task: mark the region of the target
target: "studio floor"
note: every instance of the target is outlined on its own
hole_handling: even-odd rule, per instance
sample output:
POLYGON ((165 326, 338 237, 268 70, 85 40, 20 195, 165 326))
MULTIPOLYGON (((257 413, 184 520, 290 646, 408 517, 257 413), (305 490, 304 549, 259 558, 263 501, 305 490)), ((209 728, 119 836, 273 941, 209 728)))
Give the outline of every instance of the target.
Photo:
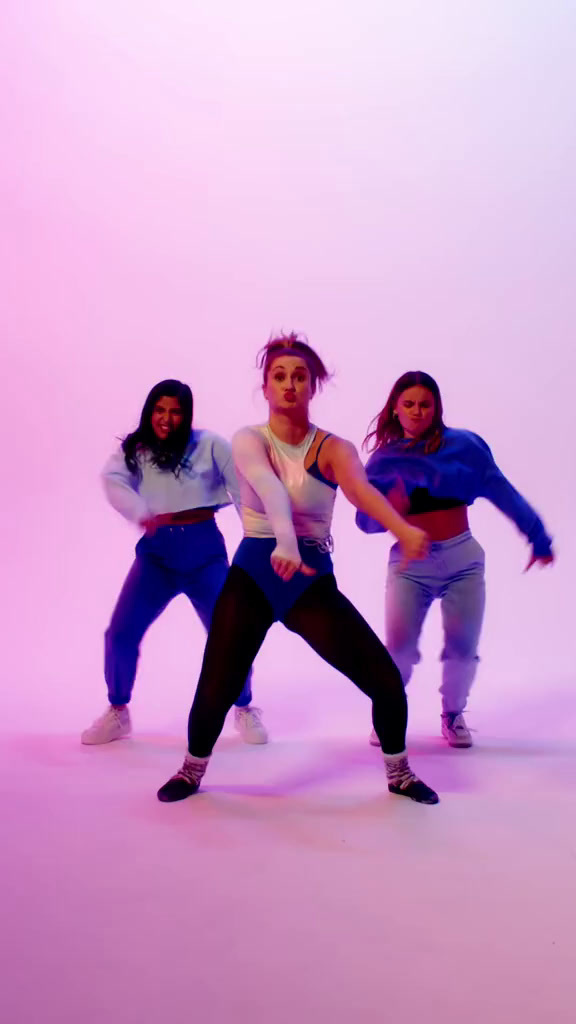
POLYGON ((246 747, 227 726, 205 780, 203 793, 179 805, 160 805, 154 793, 182 760, 180 736, 136 731, 132 739, 97 748, 82 748, 76 734, 41 732, 5 735, 0 758, 4 837, 0 847, 4 885, 2 1019, 8 1024, 121 1022, 125 1024, 223 1024, 227 1022, 404 1022, 562 1024, 574 1021, 576 1002, 576 744, 503 736, 483 730, 472 751, 450 751, 435 735, 411 735, 410 750, 415 769, 442 794, 439 807, 423 807, 387 794, 379 752, 369 747, 365 735, 275 735, 267 747, 246 747))

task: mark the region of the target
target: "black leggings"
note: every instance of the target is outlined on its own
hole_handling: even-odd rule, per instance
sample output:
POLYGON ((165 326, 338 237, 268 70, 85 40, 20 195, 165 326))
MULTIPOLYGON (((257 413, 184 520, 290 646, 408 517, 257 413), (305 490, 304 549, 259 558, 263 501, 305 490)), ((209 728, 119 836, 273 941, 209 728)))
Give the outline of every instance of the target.
MULTIPOLYGON (((400 673, 385 647, 351 602, 339 592, 334 575, 326 575, 312 582, 282 620, 287 628, 303 637, 322 658, 354 682, 372 701, 373 724, 385 754, 396 754, 404 751, 407 720, 407 703, 400 673)), ((260 588, 244 570, 232 565, 215 607, 207 640, 201 673, 189 718, 188 730, 189 752, 198 757, 209 757, 222 730, 227 713, 240 695, 248 672, 275 618, 270 603, 260 588)))

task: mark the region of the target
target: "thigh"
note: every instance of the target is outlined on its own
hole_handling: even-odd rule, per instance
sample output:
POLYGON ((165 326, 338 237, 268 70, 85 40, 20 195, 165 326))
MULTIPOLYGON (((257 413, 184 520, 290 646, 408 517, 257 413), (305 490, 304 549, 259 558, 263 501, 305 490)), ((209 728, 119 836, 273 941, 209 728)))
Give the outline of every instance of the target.
POLYGON ((226 557, 222 557, 211 562, 187 576, 183 584, 183 591, 189 599, 198 615, 205 629, 208 631, 217 600, 222 590, 229 571, 229 564, 226 557))
POLYGON ((392 650, 405 647, 417 646, 426 616, 433 600, 433 595, 430 589, 417 579, 402 571, 391 562, 388 569, 385 596, 385 629, 386 641, 392 650))
POLYGON ((446 640, 468 652, 477 646, 482 626, 485 607, 485 579, 483 557, 472 562, 446 583, 441 599, 442 619, 446 640))
POLYGON ((209 756, 223 726, 226 714, 243 690, 248 672, 274 619, 271 606, 258 587, 242 569, 232 566, 217 600, 209 630, 199 681, 189 717, 188 728, 189 751, 198 756, 209 756))
MULTIPOLYGON (((240 681, 240 689, 273 621, 274 617, 270 604, 260 589, 245 571, 233 565, 228 572, 226 579, 215 604, 209 629, 197 693, 197 700, 203 693, 225 688, 230 683, 231 691, 236 689, 236 682, 232 685, 231 680, 240 681)), ((234 692, 234 699, 238 694, 234 692)))
POLYGON ((109 630, 113 633, 126 631, 141 637, 154 620, 158 617, 177 593, 179 588, 172 574, 162 569, 146 558, 137 556, 125 580, 110 621, 109 630))
POLYGON ((354 682, 368 695, 373 697, 377 684, 388 680, 403 691, 399 673, 390 655, 376 634, 355 607, 338 589, 333 576, 326 576, 312 584, 285 617, 283 621, 287 628, 301 636, 323 659, 354 682))

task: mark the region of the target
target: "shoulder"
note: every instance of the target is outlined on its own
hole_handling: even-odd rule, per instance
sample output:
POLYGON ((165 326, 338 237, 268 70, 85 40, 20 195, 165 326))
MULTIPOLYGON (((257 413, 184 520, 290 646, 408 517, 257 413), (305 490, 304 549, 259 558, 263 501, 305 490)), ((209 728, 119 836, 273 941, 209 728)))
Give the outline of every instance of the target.
POLYGON ((317 443, 318 447, 322 444, 322 452, 329 457, 335 456, 336 457, 357 456, 358 452, 356 446, 351 442, 327 430, 318 427, 317 443))
POLYGON ((357 448, 352 442, 330 432, 319 430, 320 438, 317 447, 319 451, 319 466, 322 471, 329 467, 340 472, 348 470, 354 467, 358 468, 361 464, 357 448))
POLYGON ((246 452, 268 452, 266 430, 264 426, 254 425, 241 428, 233 434, 231 445, 232 451, 235 454, 246 452))
POLYGON ((220 435, 213 431, 205 429, 196 430, 191 431, 190 441, 187 450, 187 456, 192 461, 199 458, 213 458, 217 463, 229 460, 231 456, 232 448, 231 443, 220 435))
POLYGON ((218 437, 218 435, 211 431, 203 428, 199 429, 194 428, 191 432, 188 447, 191 450, 202 448, 210 447, 218 437))
POLYGON ((230 442, 215 432, 207 429, 192 430, 190 441, 190 447, 193 451, 195 448, 210 449, 217 451, 230 451, 230 442))
POLYGON ((261 425, 249 425, 238 429, 232 436, 232 446, 238 441, 250 440, 263 442, 265 440, 266 432, 266 428, 261 425))
POLYGON ((377 476, 389 474, 392 472, 396 473, 394 459, 399 455, 404 455, 407 453, 399 451, 399 446, 391 443, 377 448, 371 452, 366 462, 365 468, 367 473, 371 473, 377 476))
POLYGON ((481 451, 485 453, 490 453, 490 448, 484 439, 475 432, 465 429, 447 428, 444 433, 444 439, 447 446, 456 447, 473 451, 481 451))
MULTIPOLYGON (((108 458, 105 465, 104 472, 109 471, 113 471, 129 473, 129 471, 126 462, 126 456, 122 444, 120 444, 114 452, 108 458)), ((143 453, 137 450, 134 454, 135 461, 139 466, 143 461, 143 453)))

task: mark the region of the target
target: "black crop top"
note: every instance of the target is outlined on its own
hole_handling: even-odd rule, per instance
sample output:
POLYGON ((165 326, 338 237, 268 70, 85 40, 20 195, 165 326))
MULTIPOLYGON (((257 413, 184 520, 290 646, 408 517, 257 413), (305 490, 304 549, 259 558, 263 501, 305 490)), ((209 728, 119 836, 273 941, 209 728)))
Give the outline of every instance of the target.
POLYGON ((416 487, 410 492, 408 515, 419 515, 433 511, 446 510, 466 506, 466 502, 460 500, 447 497, 435 497, 431 495, 428 489, 424 487, 416 487))

